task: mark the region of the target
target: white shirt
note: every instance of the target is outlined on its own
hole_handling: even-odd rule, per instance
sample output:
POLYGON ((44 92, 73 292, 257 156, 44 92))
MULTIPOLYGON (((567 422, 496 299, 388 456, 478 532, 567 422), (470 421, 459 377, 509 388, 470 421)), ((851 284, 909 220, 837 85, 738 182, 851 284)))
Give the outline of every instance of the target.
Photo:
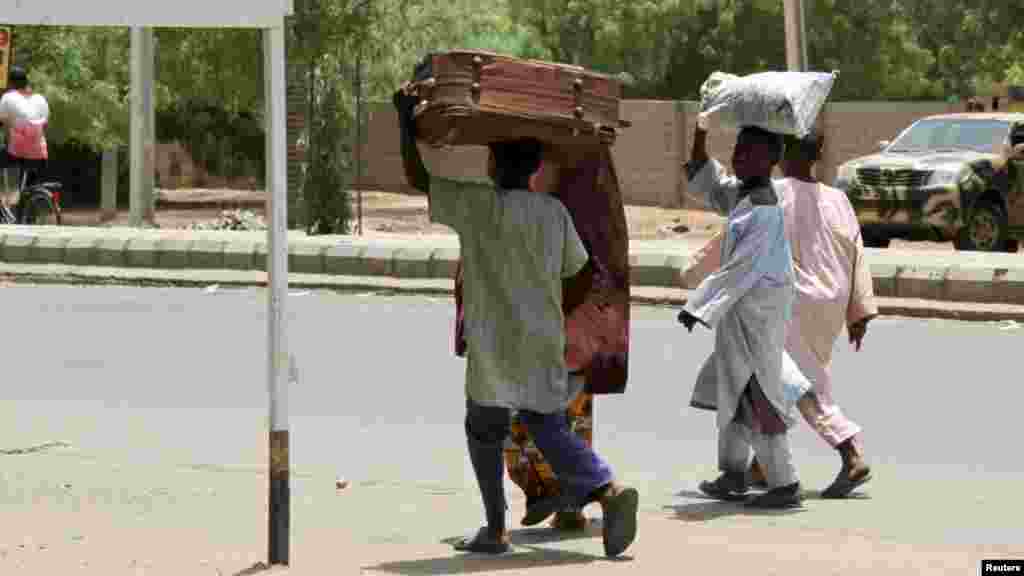
POLYGON ((689 186, 703 193, 704 203, 728 218, 722 241, 719 268, 704 279, 688 300, 684 310, 715 329, 715 350, 701 368, 694 391, 693 406, 717 406, 719 428, 723 429, 732 422, 751 376, 755 376, 763 392, 788 428, 800 417, 795 404, 812 386, 785 349, 787 326, 795 297, 795 277, 790 244, 786 234, 783 208, 779 205, 774 186, 751 189, 741 200, 739 181, 726 175, 723 165, 712 159, 691 175, 689 186))
POLYGON ((49 119, 50 111, 48 103, 42 95, 36 94, 27 95, 19 91, 13 90, 4 94, 0 101, 0 118, 7 130, 7 150, 13 156, 26 159, 44 159, 48 157, 45 129, 49 119))

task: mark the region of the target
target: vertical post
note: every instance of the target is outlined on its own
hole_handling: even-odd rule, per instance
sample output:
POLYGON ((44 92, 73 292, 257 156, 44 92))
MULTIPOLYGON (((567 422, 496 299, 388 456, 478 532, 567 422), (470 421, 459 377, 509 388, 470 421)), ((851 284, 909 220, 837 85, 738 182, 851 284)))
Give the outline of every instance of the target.
POLYGON ((269 289, 268 300, 268 382, 270 404, 269 459, 269 564, 274 565, 289 565, 290 515, 288 396, 289 359, 287 341, 285 308, 288 284, 287 198, 286 95, 284 21, 279 26, 263 31, 265 79, 264 94, 267 121, 266 146, 269 227, 267 264, 269 289))
POLYGON ((130 143, 131 147, 130 160, 130 197, 131 225, 137 227, 152 221, 153 209, 153 189, 155 154, 153 127, 154 104, 153 99, 154 64, 153 33, 151 28, 133 27, 131 31, 131 96, 130 143))
POLYGON ((114 219, 117 214, 117 204, 118 162, 118 153, 116 147, 103 152, 102 157, 101 177, 102 181, 101 204, 101 220, 106 221, 114 219))
POLYGON ((805 13, 803 0, 784 0, 787 69, 794 71, 807 71, 808 65, 807 48, 805 34, 805 13))
POLYGON ((363 234, 363 197, 361 183, 362 167, 361 160, 362 138, 362 81, 361 77, 362 67, 362 49, 360 44, 357 55, 355 76, 356 106, 356 124, 355 137, 356 139, 354 151, 355 155, 355 183, 357 194, 357 229, 360 236, 363 234))
MULTIPOLYGON (((361 155, 362 149, 362 127, 363 115, 362 110, 363 100, 362 95, 363 81, 362 77, 363 59, 362 41, 358 42, 355 72, 356 122, 356 140, 354 149, 356 174, 355 183, 357 195, 357 227, 358 235, 363 235, 363 197, 361 181, 362 171, 361 155)), ((360 15, 364 15, 369 0, 363 0, 356 8, 360 15)))

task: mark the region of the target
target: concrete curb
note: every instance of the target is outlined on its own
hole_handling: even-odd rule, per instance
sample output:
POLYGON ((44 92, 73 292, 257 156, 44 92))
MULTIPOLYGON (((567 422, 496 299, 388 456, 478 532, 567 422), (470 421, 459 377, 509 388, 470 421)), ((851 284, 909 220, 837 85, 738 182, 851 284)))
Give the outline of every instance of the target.
MULTIPOLYGON (((218 270, 242 272, 266 270, 266 237, 264 232, 237 232, 104 228, 0 226, 0 262, 15 264, 40 263, 175 270, 218 270)), ((877 250, 868 250, 877 297, 994 304, 1024 304, 1024 258, 1013 254, 1002 254, 877 250)), ((452 236, 395 237, 309 237, 292 231, 289 235, 289 265, 291 274, 452 280, 459 253, 457 239, 452 236)), ((683 276, 691 264, 691 250, 676 242, 637 242, 630 255, 633 286, 671 289, 683 286, 683 276)))
MULTIPOLYGON (((0 280, 30 284, 102 285, 202 288, 217 286, 222 289, 237 288, 266 288, 267 276, 263 271, 179 270, 50 264, 0 264, 0 280)), ((343 293, 364 292, 385 295, 420 295, 452 297, 454 285, 451 279, 404 279, 382 276, 360 276, 293 274, 288 281, 292 290, 324 290, 343 293)), ((1024 306, 1018 305, 941 302, 928 300, 879 298, 880 315, 887 316, 923 318, 983 322, 1015 322, 1024 324, 1024 306)), ((691 291, 675 288, 633 287, 631 302, 640 305, 680 307, 684 306, 691 291)))

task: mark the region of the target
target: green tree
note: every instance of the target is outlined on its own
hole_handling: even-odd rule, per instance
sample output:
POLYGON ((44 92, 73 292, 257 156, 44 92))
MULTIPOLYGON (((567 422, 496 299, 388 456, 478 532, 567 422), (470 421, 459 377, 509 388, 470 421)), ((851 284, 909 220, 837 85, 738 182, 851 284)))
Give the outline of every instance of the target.
POLYGON ((868 100, 880 97, 888 99, 939 98, 942 85, 920 72, 933 62, 929 53, 908 40, 910 27, 900 17, 899 5, 891 0, 814 0, 807 3, 807 36, 810 68, 822 70, 839 70, 841 75, 833 94, 833 100, 868 100))
POLYGON ((106 28, 79 28, 20 26, 13 30, 16 63, 27 68, 35 91, 44 95, 50 103, 52 119, 47 135, 55 143, 71 142, 95 150, 107 149, 127 142, 128 129, 128 35, 126 29, 106 28))
POLYGON ((1015 61, 1019 60, 1019 52, 1013 55, 1004 49, 1013 43, 1019 32, 1016 24, 1024 17, 1024 7, 1018 2, 1007 2, 1003 0, 949 0, 941 2, 930 0, 899 0, 898 5, 914 41, 933 56, 925 75, 932 81, 939 83, 946 94, 967 97, 974 95, 979 81, 987 77, 1001 82, 1015 61))

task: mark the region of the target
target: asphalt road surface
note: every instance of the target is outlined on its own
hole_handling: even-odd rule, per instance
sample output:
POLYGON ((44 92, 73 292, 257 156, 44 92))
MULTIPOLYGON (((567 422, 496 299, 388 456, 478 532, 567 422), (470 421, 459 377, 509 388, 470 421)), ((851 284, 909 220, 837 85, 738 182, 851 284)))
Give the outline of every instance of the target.
MULTIPOLYGON (((250 474, 266 469, 266 292, 257 290, 39 286, 13 285, 0 290, 4 315, 0 418, 0 462, 10 472, 16 450, 58 442, 126 472, 157 466, 250 474)), ((846 412, 865 428, 864 441, 876 475, 859 501, 841 503, 843 514, 829 513, 837 504, 815 501, 824 512, 785 518, 791 528, 848 531, 912 545, 1018 545, 1024 541, 1024 460, 1020 456, 1024 328, 1015 325, 885 318, 873 323, 861 353, 841 341, 835 359, 837 397, 846 412)), ((478 520, 462 428, 464 362, 452 356, 453 303, 445 298, 294 292, 287 300, 290 344, 300 371, 290 396, 294 498, 301 502, 314 484, 346 476, 354 491, 387 485, 442 498, 458 495, 464 505, 446 522, 467 527, 478 520)), ((627 395, 596 400, 595 443, 624 480, 641 488, 646 513, 715 516, 694 493, 697 481, 715 474, 714 415, 686 408, 697 369, 713 345, 710 331, 685 332, 669 308, 633 308, 630 388, 627 395)), ((826 487, 838 470, 839 458, 802 424, 794 435, 796 462, 806 489, 816 491, 826 487)), ((386 524, 396 534, 395 522, 364 522, 367 535, 386 524)))

